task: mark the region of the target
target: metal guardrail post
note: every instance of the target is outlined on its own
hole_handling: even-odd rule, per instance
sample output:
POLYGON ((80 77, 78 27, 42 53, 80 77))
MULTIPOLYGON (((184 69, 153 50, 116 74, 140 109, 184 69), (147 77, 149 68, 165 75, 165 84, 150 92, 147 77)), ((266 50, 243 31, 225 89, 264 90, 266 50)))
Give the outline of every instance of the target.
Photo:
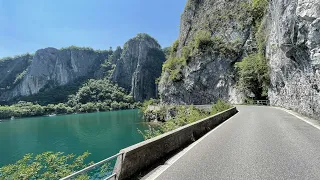
POLYGON ((270 106, 270 101, 268 100, 255 100, 254 99, 253 104, 259 105, 263 105, 270 106))
POLYGON ((116 173, 113 173, 113 174, 105 178, 104 180, 108 180, 114 177, 116 177, 116 173))

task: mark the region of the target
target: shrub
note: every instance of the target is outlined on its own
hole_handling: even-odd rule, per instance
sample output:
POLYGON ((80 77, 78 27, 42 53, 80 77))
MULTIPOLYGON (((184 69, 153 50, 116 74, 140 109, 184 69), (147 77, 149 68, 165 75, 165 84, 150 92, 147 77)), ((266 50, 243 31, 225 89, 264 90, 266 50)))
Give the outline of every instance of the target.
POLYGON ((181 57, 172 57, 166 61, 163 65, 163 71, 168 71, 170 75, 169 77, 171 81, 172 80, 177 81, 181 79, 182 77, 182 72, 181 74, 182 69, 186 66, 187 63, 185 58, 181 57))
MULTIPOLYGON (((232 107, 232 106, 225 102, 221 100, 218 100, 216 104, 212 107, 211 113, 198 109, 193 106, 185 106, 165 107, 168 109, 164 110, 160 110, 163 112, 168 112, 169 107, 171 111, 175 111, 174 115, 172 118, 165 122, 159 124, 155 126, 149 126, 149 129, 148 129, 144 131, 138 130, 138 131, 144 138, 145 139, 149 139, 155 137, 159 135, 173 130, 185 125, 195 122, 204 118, 210 115, 210 114, 213 115, 219 112, 221 112, 228 109, 232 107)), ((150 104, 150 101, 147 103, 150 104)))
POLYGON ((238 79, 238 86, 242 91, 246 93, 250 93, 250 92, 254 93, 256 99, 261 99, 266 97, 268 92, 269 80, 270 82, 269 75, 269 68, 267 62, 267 61, 263 55, 259 53, 256 53, 244 58, 241 62, 236 63, 236 66, 239 78, 238 79))
MULTIPOLYGON (((73 154, 64 155, 63 153, 59 152, 55 153, 51 152, 45 152, 36 156, 33 156, 33 154, 27 154, 20 160, 13 164, 7 165, 0 168, 0 179, 18 179, 22 180, 35 179, 48 179, 57 180, 66 176, 74 172, 82 169, 91 164, 85 164, 84 160, 91 154, 87 152, 77 157, 73 154)), ((85 174, 76 177, 77 180, 85 180, 89 179, 89 176, 85 174)))
POLYGON ((211 32, 210 32, 206 30, 199 30, 199 32, 198 30, 194 36, 193 43, 192 41, 193 45, 193 49, 200 51, 202 51, 206 49, 208 47, 212 46, 213 42, 211 39, 211 32))
POLYGON ((268 0, 253 0, 252 7, 252 11, 251 13, 254 19, 254 20, 259 21, 261 20, 265 13, 268 6, 268 0))
POLYGON ((173 54, 176 53, 178 49, 179 45, 179 40, 178 40, 174 41, 174 42, 171 49, 171 55, 175 55, 173 54))
POLYGON ((214 115, 218 113, 226 110, 231 108, 233 107, 229 104, 220 99, 212 106, 211 115, 214 115))
POLYGON ((111 108, 114 110, 116 110, 120 109, 120 107, 119 103, 115 101, 116 102, 112 102, 111 104, 111 108))
POLYGON ((17 75, 15 81, 14 79, 14 83, 12 84, 16 84, 21 81, 26 74, 27 72, 27 70, 24 70, 24 71, 17 75))
MULTIPOLYGON (((66 105, 62 103, 60 103, 56 105, 55 108, 55 113, 58 114, 67 114, 68 112, 68 108, 70 108, 66 105)), ((70 109, 69 110, 70 112, 70 109)))

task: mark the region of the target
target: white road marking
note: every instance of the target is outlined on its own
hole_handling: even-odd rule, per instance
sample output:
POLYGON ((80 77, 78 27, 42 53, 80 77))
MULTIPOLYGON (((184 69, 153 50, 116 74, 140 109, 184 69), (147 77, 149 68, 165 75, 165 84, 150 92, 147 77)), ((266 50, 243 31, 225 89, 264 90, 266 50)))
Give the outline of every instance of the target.
MULTIPOLYGON (((145 180, 153 180, 157 178, 165 171, 170 167, 183 156, 194 147, 204 139, 214 132, 231 119, 235 117, 237 115, 235 115, 233 116, 224 122, 219 125, 215 128, 206 134, 195 142, 190 145, 180 152, 165 162, 165 164, 160 166, 155 170, 146 176, 147 177, 142 179, 145 180)), ((307 120, 308 118, 303 117, 300 115, 296 113, 291 111, 284 108, 278 107, 271 107, 274 108, 279 109, 284 111, 294 116, 303 121, 316 128, 320 130, 320 126, 314 123, 309 120, 307 120)))
POLYGON ((319 125, 314 123, 309 120, 308 119, 308 118, 302 116, 295 112, 288 110, 284 108, 278 107, 272 107, 274 108, 282 110, 294 116, 310 125, 320 130, 320 126, 319 125))
POLYGON ((190 145, 174 156, 165 162, 165 164, 160 166, 157 170, 150 175, 147 175, 147 178, 143 178, 143 180, 153 180, 157 178, 165 171, 170 167, 184 155, 199 143, 204 139, 207 137, 226 123, 235 116, 238 114, 235 114, 235 115, 231 117, 216 127, 212 130, 196 141, 190 145))

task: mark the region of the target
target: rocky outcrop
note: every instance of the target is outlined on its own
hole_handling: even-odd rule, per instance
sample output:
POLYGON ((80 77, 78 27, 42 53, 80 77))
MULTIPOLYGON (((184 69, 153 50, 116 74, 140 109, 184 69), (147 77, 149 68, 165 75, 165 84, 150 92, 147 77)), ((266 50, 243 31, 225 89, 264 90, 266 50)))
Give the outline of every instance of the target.
POLYGON ((142 101, 146 99, 154 98, 157 94, 156 89, 155 79, 159 77, 161 73, 161 68, 165 58, 160 46, 156 40, 146 34, 139 34, 134 38, 130 39, 129 41, 125 43, 121 57, 117 62, 116 67, 112 75, 112 80, 117 83, 131 93, 133 97, 136 101, 142 101))
POLYGON ((320 2, 316 0, 277 0, 267 1, 261 0, 255 1, 203 0, 189 0, 181 19, 179 42, 173 46, 173 60, 165 62, 165 68, 173 64, 176 69, 167 68, 162 75, 159 87, 162 102, 170 104, 205 104, 213 102, 220 98, 236 103, 242 102, 242 95, 235 87, 236 75, 234 68, 234 63, 255 52, 264 53, 270 69, 270 82, 268 94, 271 105, 285 107, 316 118, 320 118, 320 2), (247 12, 245 3, 249 3, 253 7, 268 1, 269 6, 260 26, 256 26, 257 21, 250 18, 265 12, 254 11, 247 12), (194 52, 195 43, 200 47, 198 41, 209 45, 203 49, 194 52), (253 31, 258 32, 263 38, 258 43, 253 31), (191 55, 185 55, 190 49, 191 45, 191 55), (206 32, 197 36, 198 31, 206 32), (180 63, 186 63, 182 66, 176 66, 180 63), (174 57, 178 63, 174 64, 174 57), (213 42, 219 42, 220 46, 213 42), (227 49, 227 54, 223 53, 227 49))
POLYGON ((95 70, 99 68, 101 64, 108 56, 108 52, 102 51, 95 51, 91 49, 87 48, 81 48, 73 47, 59 50, 54 48, 39 49, 32 58, 32 62, 28 68, 22 80, 11 89, 0 94, 0 99, 3 101, 8 101, 15 97, 32 95, 37 94, 40 90, 51 89, 55 87, 65 85, 78 79, 78 78, 85 77, 89 78, 93 76, 95 70))
POLYGON ((120 59, 122 52, 122 48, 118 46, 115 51, 109 53, 112 55, 108 56, 108 57, 101 66, 95 73, 95 78, 99 79, 104 78, 111 78, 111 76, 114 70, 118 60, 120 59))
POLYGON ((275 0, 270 1, 268 19, 268 32, 267 51, 266 55, 269 60, 270 70, 271 85, 269 89, 269 97, 271 105, 285 107, 316 118, 320 118, 320 4, 319 0, 275 0))
POLYGON ((34 55, 27 55, 14 58, 6 58, 0 60, 0 72, 4 72, 5 75, 0 77, 0 102, 8 103, 10 101, 17 101, 23 99, 21 97, 33 95, 31 99, 36 99, 40 91, 41 96, 45 97, 47 93, 51 94, 58 87, 70 87, 68 91, 73 92, 75 88, 88 79, 92 78, 99 79, 105 78, 110 79, 117 83, 131 93, 136 101, 142 101, 145 99, 155 98, 157 94, 155 79, 159 77, 161 73, 162 64, 165 59, 165 56, 158 42, 147 34, 138 34, 136 38, 131 39, 125 44, 123 49, 118 46, 115 51, 110 50, 102 51, 96 51, 90 48, 82 48, 73 46, 59 50, 54 48, 47 48, 38 50, 34 55))
POLYGON ((252 26, 252 20, 245 6, 248 1, 238 0, 233 1, 225 0, 189 0, 181 17, 180 32, 177 49, 174 55, 178 58, 182 58, 183 54, 188 51, 193 51, 186 59, 186 65, 182 67, 180 72, 176 72, 181 78, 172 80, 169 70, 163 72, 160 83, 159 88, 160 95, 163 102, 169 104, 207 104, 215 102, 220 98, 235 103, 240 103, 242 100, 242 95, 235 87, 235 76, 234 63, 241 59, 247 48, 246 46, 251 43, 246 43, 250 38, 250 30, 252 26), (205 45, 205 43, 210 44, 204 48, 200 47, 205 45), (199 46, 199 41, 204 44, 199 46), (194 46, 198 41, 198 47, 194 46), (205 38, 202 36, 210 36, 205 38))
POLYGON ((25 73, 27 68, 30 64, 32 60, 33 56, 29 54, 25 54, 27 55, 23 55, 12 58, 4 58, 0 60, 0 70, 1 74, 0 79, 0 96, 4 91, 12 89, 23 77, 25 73))

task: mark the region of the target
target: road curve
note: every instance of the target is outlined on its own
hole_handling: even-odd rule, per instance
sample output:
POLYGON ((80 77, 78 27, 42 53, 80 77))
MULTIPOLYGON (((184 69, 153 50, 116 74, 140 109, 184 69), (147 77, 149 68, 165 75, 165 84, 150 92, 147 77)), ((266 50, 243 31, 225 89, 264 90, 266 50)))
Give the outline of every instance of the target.
POLYGON ((274 180, 279 179, 295 179, 299 180, 306 179, 320 179, 320 130, 310 125, 290 114, 282 110, 270 107, 246 106, 238 106, 239 113, 234 116, 216 129, 212 131, 205 137, 198 142, 178 159, 161 171, 154 174, 150 179, 165 180, 188 180, 239 179, 247 180, 270 179, 274 180))

